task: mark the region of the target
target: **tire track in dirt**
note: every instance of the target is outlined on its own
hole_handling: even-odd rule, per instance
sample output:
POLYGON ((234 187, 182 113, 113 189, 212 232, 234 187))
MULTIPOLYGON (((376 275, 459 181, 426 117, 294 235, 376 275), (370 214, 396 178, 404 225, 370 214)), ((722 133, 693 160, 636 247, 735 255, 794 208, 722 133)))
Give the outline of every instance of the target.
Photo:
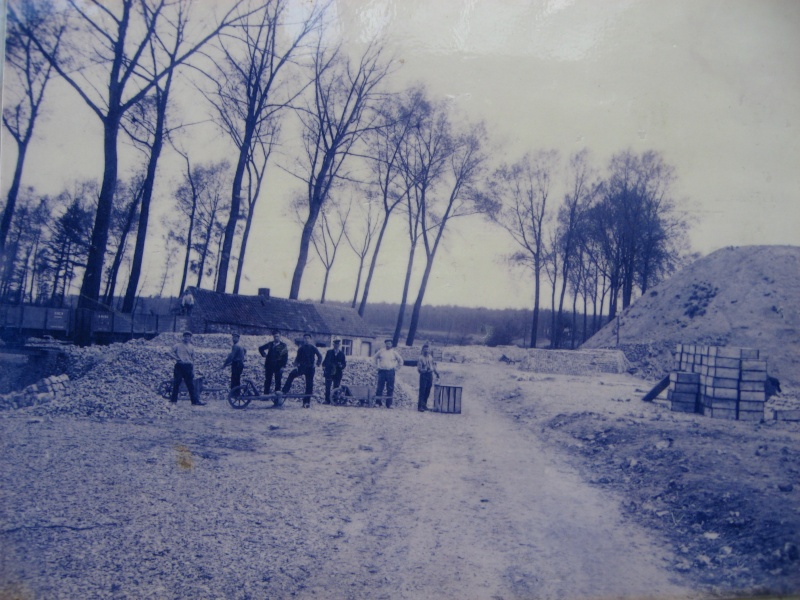
MULTIPOLYGON (((664 553, 639 529, 622 523, 616 500, 591 489, 535 439, 530 431, 518 426, 492 406, 492 396, 498 393, 464 369, 465 407, 463 415, 420 414, 410 423, 406 415, 383 411, 371 424, 383 442, 380 459, 369 473, 371 483, 359 499, 339 544, 338 558, 353 566, 349 598, 444 598, 685 597, 693 595, 686 588, 672 582, 663 566, 664 553)), ((320 565, 320 570, 310 578, 308 591, 325 589, 326 583, 339 582, 342 565, 320 565)))

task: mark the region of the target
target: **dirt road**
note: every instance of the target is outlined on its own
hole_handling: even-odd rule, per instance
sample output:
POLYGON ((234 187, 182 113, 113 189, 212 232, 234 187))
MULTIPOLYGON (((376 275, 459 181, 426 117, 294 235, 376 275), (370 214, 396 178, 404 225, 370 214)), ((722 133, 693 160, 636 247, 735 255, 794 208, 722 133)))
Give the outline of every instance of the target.
MULTIPOLYGON (((200 409, 179 404, 173 418, 152 422, 27 418, 20 413, 0 419, 2 438, 2 590, 33 598, 165 598, 553 598, 688 597, 694 594, 665 568, 666 554, 660 542, 620 517, 618 499, 586 484, 527 426, 522 426, 497 403, 507 390, 490 389, 480 368, 450 365, 447 381, 465 385, 463 415, 420 414, 410 409, 363 409, 316 406, 306 411, 294 403, 277 412, 257 404, 245 411, 233 411, 220 399, 200 409)), ((401 376, 413 383, 411 368, 401 376)))

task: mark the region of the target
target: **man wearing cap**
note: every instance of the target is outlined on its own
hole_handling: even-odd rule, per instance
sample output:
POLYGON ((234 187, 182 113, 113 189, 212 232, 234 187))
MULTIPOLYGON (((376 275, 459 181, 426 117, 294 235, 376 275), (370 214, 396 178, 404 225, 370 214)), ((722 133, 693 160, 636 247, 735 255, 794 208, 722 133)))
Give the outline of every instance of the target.
POLYGON ((247 351, 239 344, 240 336, 238 333, 232 333, 232 349, 225 361, 222 368, 231 365, 231 382, 230 386, 231 390, 241 385, 241 377, 244 367, 244 359, 247 351))
POLYGON ((173 346, 170 354, 176 361, 174 368, 174 372, 172 392, 170 402, 175 403, 177 402, 181 381, 184 381, 189 392, 192 405, 197 405, 201 406, 205 404, 198 399, 194 384, 194 373, 193 369, 194 355, 194 348, 192 344, 192 333, 187 331, 182 335, 182 341, 173 346))
POLYGON ((283 387, 282 393, 288 393, 295 378, 301 375, 305 377, 305 396, 303 399, 303 408, 309 408, 311 396, 313 392, 313 382, 315 371, 315 361, 317 366, 320 366, 322 359, 320 352, 312 342, 311 334, 304 334, 302 344, 298 349, 294 363, 295 367, 289 375, 286 382, 283 387))
POLYGON ((341 340, 337 339, 333 341, 333 348, 327 351, 322 364, 325 381, 325 397, 324 404, 331 404, 331 387, 338 388, 341 383, 344 368, 346 367, 346 359, 344 351, 340 348, 341 344, 341 340))
POLYGON ((273 331, 273 341, 266 343, 258 348, 260 355, 265 358, 265 372, 264 395, 270 394, 273 377, 275 382, 275 390, 280 392, 281 384, 282 372, 288 361, 288 347, 281 339, 278 331, 273 331))
POLYGON ((402 356, 393 348, 391 339, 385 339, 385 347, 376 352, 374 358, 378 371, 376 397, 376 404, 381 406, 381 398, 385 387, 386 390, 386 408, 391 408, 393 394, 395 381, 395 373, 404 363, 402 356))
POLYGON ((417 361, 417 369, 419 373, 419 386, 418 409, 421 413, 427 410, 427 401, 433 385, 433 377, 439 378, 439 376, 433 356, 430 353, 430 348, 428 344, 424 344, 422 347, 421 355, 417 361))

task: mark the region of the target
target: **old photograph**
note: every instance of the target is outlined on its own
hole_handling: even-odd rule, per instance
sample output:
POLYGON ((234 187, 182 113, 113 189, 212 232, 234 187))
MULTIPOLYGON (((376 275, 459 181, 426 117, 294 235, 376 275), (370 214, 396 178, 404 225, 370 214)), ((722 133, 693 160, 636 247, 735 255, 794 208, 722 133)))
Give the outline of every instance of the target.
POLYGON ((0 0, 2 108, 0 175, 0 599, 362 599, 545 600, 800 598, 800 2, 780 0, 0 0))

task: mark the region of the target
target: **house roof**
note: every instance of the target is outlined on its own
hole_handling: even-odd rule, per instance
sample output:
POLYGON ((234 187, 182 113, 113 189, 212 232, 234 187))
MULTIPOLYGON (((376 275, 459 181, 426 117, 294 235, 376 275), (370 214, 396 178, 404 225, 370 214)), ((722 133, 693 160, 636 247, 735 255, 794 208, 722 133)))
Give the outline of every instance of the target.
POLYGON ((258 327, 283 331, 299 331, 322 335, 339 335, 357 337, 374 337, 373 333, 354 309, 262 296, 250 296, 220 293, 204 289, 190 288, 195 300, 194 310, 196 315, 212 322, 258 327))
POLYGON ((365 322, 355 309, 327 304, 312 304, 329 328, 331 333, 356 337, 375 337, 375 333, 365 322))

